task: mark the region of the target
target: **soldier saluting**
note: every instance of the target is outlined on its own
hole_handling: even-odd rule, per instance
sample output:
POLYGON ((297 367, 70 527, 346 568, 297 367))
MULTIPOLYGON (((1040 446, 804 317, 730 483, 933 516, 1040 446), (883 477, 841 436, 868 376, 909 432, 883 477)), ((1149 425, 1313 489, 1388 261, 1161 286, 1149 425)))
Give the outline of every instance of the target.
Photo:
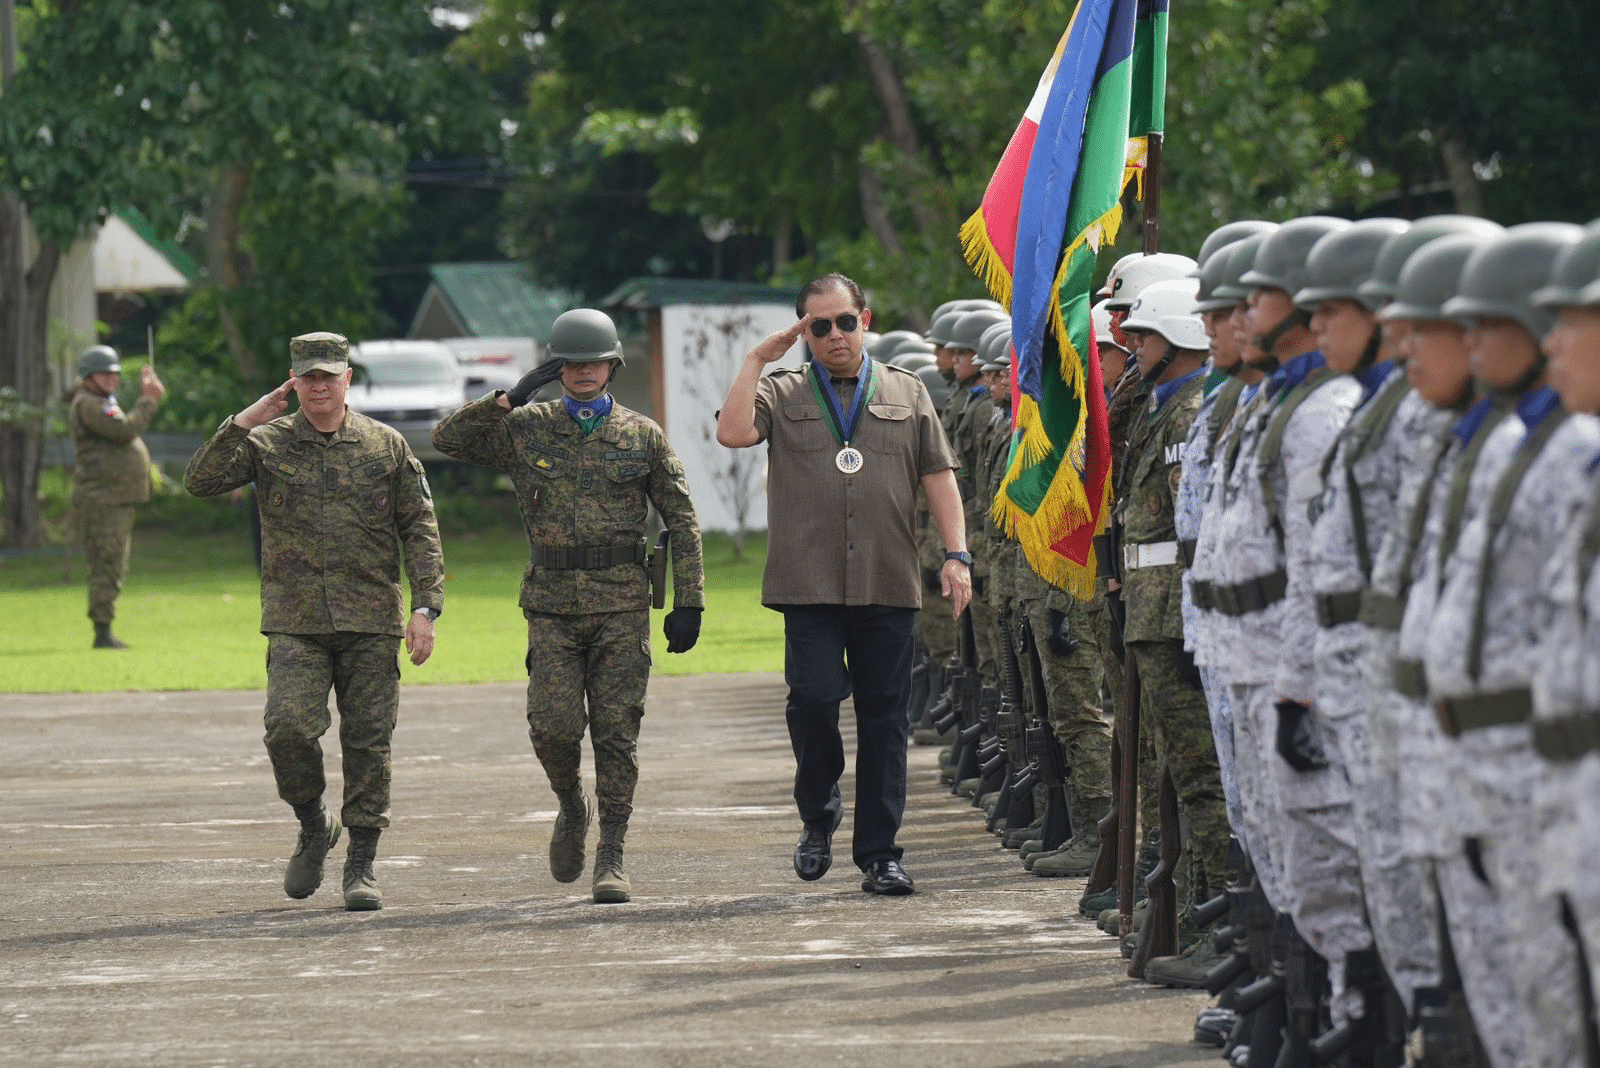
POLYGON ((586 725, 592 737, 600 827, 591 892, 596 903, 628 902, 632 886, 623 868, 623 845, 638 776, 637 741, 651 662, 644 530, 652 503, 661 515, 671 539, 675 606, 664 621, 669 653, 686 653, 697 642, 704 605, 701 541, 683 467, 656 423, 614 402, 606 388, 624 362, 614 323, 604 312, 577 308, 559 315, 550 334, 550 358, 512 387, 462 407, 434 428, 434 445, 447 455, 504 471, 512 478, 530 544, 530 561, 523 577, 520 603, 528 623, 528 719, 531 742, 561 805, 548 853, 551 873, 560 882, 573 882, 583 873, 589 812, 580 780, 581 747, 586 725), (560 377, 564 395, 556 401, 528 404, 535 391, 560 377))

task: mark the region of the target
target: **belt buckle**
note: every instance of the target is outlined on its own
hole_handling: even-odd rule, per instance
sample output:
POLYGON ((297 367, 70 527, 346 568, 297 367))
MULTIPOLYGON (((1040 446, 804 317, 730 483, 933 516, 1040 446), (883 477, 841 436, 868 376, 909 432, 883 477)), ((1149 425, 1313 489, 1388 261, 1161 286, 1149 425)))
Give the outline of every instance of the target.
POLYGON ((1324 595, 1318 595, 1315 600, 1317 620, 1320 626, 1324 628, 1331 628, 1335 625, 1334 618, 1334 608, 1331 597, 1324 595))
POLYGON ((603 549, 592 546, 585 546, 582 551, 583 560, 581 565, 586 569, 597 569, 605 565, 601 557, 603 549))
POLYGON ((1459 737, 1461 732, 1452 701, 1447 698, 1441 698, 1434 702, 1435 713, 1442 731, 1448 736, 1454 738, 1459 737))

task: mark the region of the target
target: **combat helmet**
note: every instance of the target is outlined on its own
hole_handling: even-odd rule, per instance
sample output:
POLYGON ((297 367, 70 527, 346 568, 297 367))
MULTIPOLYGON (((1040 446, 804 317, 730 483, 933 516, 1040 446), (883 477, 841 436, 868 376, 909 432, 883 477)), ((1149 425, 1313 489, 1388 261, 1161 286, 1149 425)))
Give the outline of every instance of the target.
POLYGON ((1196 273, 1207 265, 1215 254, 1224 248, 1248 237, 1276 230, 1277 224, 1262 220, 1236 220, 1224 224, 1211 232, 1202 243, 1196 258, 1197 266, 1196 273))
POLYGON ((1290 220, 1265 236, 1257 249, 1253 265, 1239 280, 1247 288, 1276 288, 1284 291, 1292 297, 1305 287, 1309 273, 1306 265, 1312 248, 1326 234, 1350 227, 1349 221, 1329 216, 1306 216, 1290 220))
POLYGON ((1554 258, 1586 236, 1584 228, 1572 223, 1538 222, 1513 226, 1475 251, 1464 265, 1456 294, 1442 308, 1450 318, 1504 317, 1519 322, 1534 339, 1541 339, 1554 323, 1556 313, 1548 307, 1536 307, 1531 299, 1535 291, 1544 287, 1554 258))
POLYGON ((1370 278, 1378 257, 1387 243, 1410 228, 1408 221, 1392 218, 1371 218, 1357 221, 1345 228, 1329 231, 1312 246, 1306 260, 1306 282, 1303 288, 1291 294, 1295 304, 1310 311, 1323 301, 1344 300, 1356 302, 1369 311, 1377 311, 1378 303, 1360 294, 1360 286, 1370 278))
POLYGON ((1198 310, 1205 311, 1230 309, 1249 296, 1250 288, 1241 281, 1242 277, 1252 269, 1261 244, 1272 231, 1266 230, 1227 246, 1213 257, 1213 262, 1225 259, 1225 264, 1218 279, 1210 290, 1210 296, 1200 301, 1198 310))
POLYGON ((94 345, 82 353, 78 360, 78 371, 80 379, 99 373, 120 373, 121 367, 118 355, 114 349, 105 345, 94 345))
POLYGON ((960 309, 952 307, 936 312, 924 337, 929 342, 937 346, 944 346, 950 343, 950 333, 955 323, 963 313, 960 309))
POLYGON ((1091 308, 1090 313, 1094 342, 1098 344, 1108 344, 1127 353, 1127 348, 1117 340, 1116 334, 1111 319, 1109 310, 1102 301, 1091 308))
POLYGON ((980 309, 964 312, 953 328, 949 347, 976 351, 984 331, 993 324, 1003 322, 1009 323, 1009 316, 1001 311, 986 309, 980 309))
MULTIPOLYGON (((1123 329, 1157 333, 1177 349, 1206 350, 1209 346, 1209 339, 1195 306, 1195 295, 1199 282, 1193 278, 1181 278, 1153 283, 1142 291, 1123 324, 1123 329)), ((1170 361, 1170 353, 1156 373, 1160 373, 1170 361)))
POLYGON ((1600 279, 1600 219, 1588 225, 1582 238, 1559 254, 1552 265, 1546 285, 1533 294, 1532 301, 1535 306, 1543 308, 1590 306, 1600 304, 1600 288, 1594 284, 1600 279))
POLYGON ((942 409, 948 400, 953 388, 950 382, 939 372, 935 366, 931 365, 919 368, 915 372, 922 381, 936 409, 942 409))
POLYGON ((619 368, 625 364, 615 324, 609 315, 596 309, 580 308, 564 312, 555 320, 546 346, 551 358, 560 358, 569 363, 613 360, 619 368))
POLYGON ((1008 320, 989 326, 980 337, 979 345, 976 351, 980 367, 992 362, 1000 355, 1009 353, 1012 330, 1012 323, 1008 320))
POLYGON ((1196 261, 1189 257, 1171 253, 1155 253, 1143 256, 1127 264, 1117 275, 1110 295, 1105 302, 1110 312, 1129 309, 1145 287, 1159 281, 1189 277, 1196 268, 1196 261))
POLYGON ((1452 318, 1444 313, 1443 306, 1457 293, 1463 267, 1472 254, 1493 239, 1494 234, 1464 231, 1435 238, 1416 250, 1406 261, 1400 273, 1397 286, 1391 299, 1378 314, 1383 321, 1402 320, 1442 321, 1452 318))
POLYGON ((1415 221, 1408 229, 1390 238, 1380 252, 1370 276, 1359 288, 1360 295, 1369 307, 1381 307, 1383 302, 1394 298, 1402 270, 1409 258, 1424 245, 1441 237, 1465 233, 1491 235, 1502 233, 1504 228, 1488 220, 1473 216, 1448 214, 1425 217, 1415 221))

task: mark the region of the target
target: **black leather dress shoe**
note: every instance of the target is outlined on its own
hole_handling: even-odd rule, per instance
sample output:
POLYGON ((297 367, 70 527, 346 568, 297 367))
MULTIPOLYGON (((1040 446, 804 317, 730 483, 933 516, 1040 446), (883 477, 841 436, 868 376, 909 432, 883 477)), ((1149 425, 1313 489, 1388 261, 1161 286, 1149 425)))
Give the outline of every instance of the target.
POLYGON ((793 864, 797 875, 804 881, 815 881, 824 876, 831 867, 831 840, 833 832, 842 820, 842 811, 835 818, 832 828, 826 831, 807 827, 794 851, 793 864))
POLYGON ((871 863, 864 871, 862 889, 871 893, 888 896, 903 896, 914 893, 914 884, 911 878, 903 869, 897 860, 890 859, 880 859, 871 863))

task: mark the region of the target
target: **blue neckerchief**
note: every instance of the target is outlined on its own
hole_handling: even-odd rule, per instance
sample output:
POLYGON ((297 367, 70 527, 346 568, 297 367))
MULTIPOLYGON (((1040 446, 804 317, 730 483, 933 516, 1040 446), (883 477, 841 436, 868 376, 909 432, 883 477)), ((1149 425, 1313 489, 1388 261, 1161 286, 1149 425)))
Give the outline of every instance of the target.
POLYGON ((1455 425, 1452 432, 1463 448, 1470 444, 1484 424, 1495 405, 1493 398, 1485 397, 1472 405, 1455 425))
POLYGON ((1313 372, 1325 366, 1326 362, 1324 355, 1318 350, 1313 350, 1295 357, 1279 367, 1267 381, 1269 397, 1276 396, 1299 385, 1313 372))
POLYGON ((1535 390, 1517 402, 1516 412, 1526 426, 1527 435, 1524 439, 1524 443, 1542 423, 1560 407, 1560 398, 1554 387, 1546 385, 1535 390))
POLYGON ((563 400, 567 413, 577 423, 584 434, 588 436, 610 413, 613 406, 613 398, 607 393, 602 393, 599 397, 588 401, 583 401, 564 395, 563 400))
POLYGON ((984 385, 969 387, 969 395, 972 397, 976 397, 988 391, 988 387, 984 385))
POLYGON ((1179 390, 1187 383, 1203 373, 1205 368, 1201 367, 1177 379, 1155 385, 1153 391, 1155 407, 1159 409, 1179 390))
POLYGON ((1362 385, 1363 389, 1363 404, 1373 396, 1386 383, 1393 373, 1399 369, 1399 364, 1392 361, 1377 362, 1355 376, 1362 385))

